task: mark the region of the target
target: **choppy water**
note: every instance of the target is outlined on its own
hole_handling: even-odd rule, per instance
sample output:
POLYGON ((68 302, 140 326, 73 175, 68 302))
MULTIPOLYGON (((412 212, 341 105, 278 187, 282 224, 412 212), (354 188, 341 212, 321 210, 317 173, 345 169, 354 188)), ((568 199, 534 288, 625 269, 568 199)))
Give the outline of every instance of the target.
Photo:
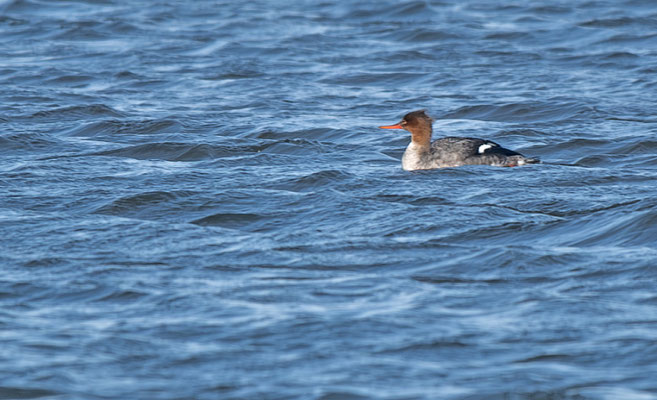
POLYGON ((98 399, 117 398, 166 399, 657 399, 657 50, 657 3, 646 1, 407 1, 280 1, 216 2, 90 0, 86 1, 7 0, 0 2, 0 398, 98 399), (482 136, 545 162, 519 168, 466 167, 415 173, 402 172, 399 161, 409 135, 375 128, 420 107, 434 115, 436 135, 482 136))

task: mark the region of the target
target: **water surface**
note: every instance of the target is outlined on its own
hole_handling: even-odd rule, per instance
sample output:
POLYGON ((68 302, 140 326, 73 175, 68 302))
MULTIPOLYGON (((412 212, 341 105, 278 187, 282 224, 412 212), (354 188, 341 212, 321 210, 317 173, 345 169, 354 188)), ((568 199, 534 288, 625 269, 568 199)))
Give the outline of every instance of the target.
POLYGON ((292 1, 214 2, 86 0, 73 1, 7 0, 0 4, 0 398, 95 399, 120 398, 167 399, 657 399, 657 245, 657 116, 657 6, 647 1, 542 1, 496 3, 485 1, 292 1), (400 157, 410 138, 405 132, 378 130, 377 125, 396 123, 405 112, 425 108, 435 118, 435 135, 474 136, 492 140, 545 162, 520 168, 467 167, 411 173, 401 170, 400 157))

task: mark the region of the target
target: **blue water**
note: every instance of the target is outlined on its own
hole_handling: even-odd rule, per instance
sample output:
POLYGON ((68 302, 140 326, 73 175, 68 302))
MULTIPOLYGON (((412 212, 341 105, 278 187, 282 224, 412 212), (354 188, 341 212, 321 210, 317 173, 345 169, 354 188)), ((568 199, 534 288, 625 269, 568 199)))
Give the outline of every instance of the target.
POLYGON ((649 1, 392 1, 249 1, 0 0, 0 399, 636 399, 657 399, 657 3, 649 1), (517 168, 475 166, 410 173, 401 170, 400 161, 409 133, 376 129, 422 107, 435 118, 434 136, 481 136, 544 162, 517 168))

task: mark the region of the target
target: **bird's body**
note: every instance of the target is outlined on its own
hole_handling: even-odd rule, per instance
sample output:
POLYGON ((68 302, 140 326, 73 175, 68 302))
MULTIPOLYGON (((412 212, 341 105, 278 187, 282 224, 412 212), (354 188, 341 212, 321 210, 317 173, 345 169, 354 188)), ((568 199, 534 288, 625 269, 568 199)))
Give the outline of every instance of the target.
POLYGON ((541 162, 537 159, 525 157, 519 153, 502 147, 497 143, 483 139, 460 137, 444 137, 431 143, 432 125, 432 119, 422 111, 407 113, 399 124, 380 127, 386 129, 404 129, 412 133, 412 138, 402 158, 402 169, 407 170, 415 170, 454 167, 466 165, 487 165, 508 167, 541 162))
POLYGON ((430 146, 422 146, 412 141, 407 148, 402 158, 402 167, 406 170, 429 169, 437 168, 454 167, 465 165, 515 166, 526 164, 528 159, 518 153, 502 147, 494 142, 476 138, 454 137, 445 137, 434 141, 430 146))

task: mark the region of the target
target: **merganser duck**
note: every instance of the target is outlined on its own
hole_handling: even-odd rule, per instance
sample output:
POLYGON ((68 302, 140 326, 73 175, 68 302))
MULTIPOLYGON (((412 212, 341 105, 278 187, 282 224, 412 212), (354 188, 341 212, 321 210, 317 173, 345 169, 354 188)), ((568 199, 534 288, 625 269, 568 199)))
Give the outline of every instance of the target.
POLYGON ((432 127, 433 119, 426 114, 424 110, 407 113, 400 122, 394 125, 379 126, 383 129, 404 129, 411 133, 411 142, 406 149, 402 158, 402 168, 407 171, 461 166, 466 165, 487 165, 509 167, 541 162, 536 158, 528 158, 514 151, 502 147, 494 142, 477 138, 453 137, 444 137, 431 143, 432 127))

